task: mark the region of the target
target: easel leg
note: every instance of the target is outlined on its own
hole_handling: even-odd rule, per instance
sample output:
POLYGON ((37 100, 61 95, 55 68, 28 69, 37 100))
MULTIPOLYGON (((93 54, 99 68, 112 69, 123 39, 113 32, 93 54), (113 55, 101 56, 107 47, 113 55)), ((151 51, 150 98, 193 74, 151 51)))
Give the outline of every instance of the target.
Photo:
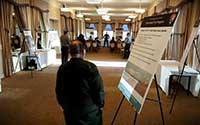
POLYGON ((137 117, 138 114, 136 110, 135 112, 134 120, 134 124, 132 125, 136 125, 137 117))
POLYGON ((156 86, 157 95, 160 108, 160 109, 162 120, 163 125, 165 125, 163 112, 162 108, 162 104, 161 104, 159 91, 157 81, 156 75, 154 75, 155 82, 156 86))
MULTIPOLYGON (((193 42, 193 44, 195 48, 197 58, 199 63, 200 63, 200 57, 198 52, 198 48, 195 42, 193 42)), ((197 38, 198 40, 198 37, 197 38)))
POLYGON ((170 108, 170 112, 169 112, 171 115, 175 101, 176 98, 178 93, 180 82, 181 84, 181 79, 186 65, 186 63, 187 57, 186 59, 183 66, 181 73, 178 77, 178 81, 177 79, 178 83, 177 87, 176 85, 175 91, 174 93, 175 93, 173 97, 172 103, 170 108))
POLYGON ((112 125, 113 125, 118 113, 123 101, 125 97, 123 96, 117 109, 114 116, 112 121, 111 124, 112 125))
POLYGON ((14 69, 14 73, 16 73, 19 61, 19 57, 20 59, 19 55, 14 69))
POLYGON ((39 58, 36 54, 35 56, 36 56, 37 63, 40 69, 41 72, 42 70, 42 68, 40 63, 39 58))
POLYGON ((179 87, 178 85, 175 89, 175 93, 173 97, 172 103, 170 108, 170 112, 169 112, 171 115, 173 108, 174 104, 176 99, 179 88, 179 87))

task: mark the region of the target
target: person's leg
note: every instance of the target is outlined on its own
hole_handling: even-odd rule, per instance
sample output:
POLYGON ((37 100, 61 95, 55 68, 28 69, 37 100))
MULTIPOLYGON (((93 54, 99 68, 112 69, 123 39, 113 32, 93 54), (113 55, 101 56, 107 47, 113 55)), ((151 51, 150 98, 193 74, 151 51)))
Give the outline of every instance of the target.
POLYGON ((65 59, 67 63, 69 56, 69 49, 70 48, 66 47, 66 56, 65 54, 66 59, 65 59))
POLYGON ((64 49, 65 48, 61 47, 61 61, 63 65, 64 63, 64 49))

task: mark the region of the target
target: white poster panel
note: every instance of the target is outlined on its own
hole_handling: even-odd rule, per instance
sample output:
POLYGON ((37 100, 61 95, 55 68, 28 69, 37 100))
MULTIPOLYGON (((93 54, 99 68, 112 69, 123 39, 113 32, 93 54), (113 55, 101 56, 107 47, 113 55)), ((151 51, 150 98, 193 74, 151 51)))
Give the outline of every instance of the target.
POLYGON ((34 55, 36 50, 36 48, 32 35, 30 30, 24 30, 25 41, 28 48, 29 52, 30 55, 34 55))
POLYGON ((171 13, 169 14, 155 16, 144 18, 144 20, 137 36, 134 44, 131 49, 131 53, 128 60, 127 64, 123 73, 118 87, 123 94, 126 98, 133 106, 138 113, 140 113, 144 103, 150 87, 153 77, 157 70, 158 65, 161 58, 169 40, 173 25, 177 16, 177 13, 171 13))
POLYGON ((186 60, 189 53, 191 47, 193 43, 194 38, 196 37, 200 28, 200 26, 197 25, 199 24, 196 24, 193 29, 191 34, 190 35, 189 39, 186 46, 185 50, 184 50, 182 58, 181 58, 179 67, 178 68, 180 73, 183 69, 184 65, 184 64, 186 60))
POLYGON ((48 39, 47 48, 49 48, 52 49, 50 48, 60 47, 60 39, 57 31, 55 30, 51 31, 48 31, 48 39))

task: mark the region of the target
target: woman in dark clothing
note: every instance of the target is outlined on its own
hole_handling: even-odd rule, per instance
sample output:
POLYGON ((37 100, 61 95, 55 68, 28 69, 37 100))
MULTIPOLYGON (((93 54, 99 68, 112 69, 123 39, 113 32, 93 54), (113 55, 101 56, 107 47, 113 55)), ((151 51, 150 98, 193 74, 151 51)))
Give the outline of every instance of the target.
POLYGON ((84 48, 85 50, 86 48, 86 40, 84 39, 84 35, 82 34, 81 33, 78 37, 78 39, 82 44, 84 48))

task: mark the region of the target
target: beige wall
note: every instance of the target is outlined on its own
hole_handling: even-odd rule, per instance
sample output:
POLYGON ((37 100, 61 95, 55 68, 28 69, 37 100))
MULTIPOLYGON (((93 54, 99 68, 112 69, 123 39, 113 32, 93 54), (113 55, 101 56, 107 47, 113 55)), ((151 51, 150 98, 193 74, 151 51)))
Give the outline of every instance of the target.
POLYGON ((59 37, 61 34, 61 30, 60 26, 61 28, 60 13, 61 15, 60 10, 60 3, 56 0, 41 0, 44 2, 41 2, 41 6, 42 4, 45 9, 47 8, 49 10, 48 15, 49 20, 53 20, 54 21, 53 28, 54 28, 58 31, 59 37), (46 2, 46 6, 45 4, 46 2))

